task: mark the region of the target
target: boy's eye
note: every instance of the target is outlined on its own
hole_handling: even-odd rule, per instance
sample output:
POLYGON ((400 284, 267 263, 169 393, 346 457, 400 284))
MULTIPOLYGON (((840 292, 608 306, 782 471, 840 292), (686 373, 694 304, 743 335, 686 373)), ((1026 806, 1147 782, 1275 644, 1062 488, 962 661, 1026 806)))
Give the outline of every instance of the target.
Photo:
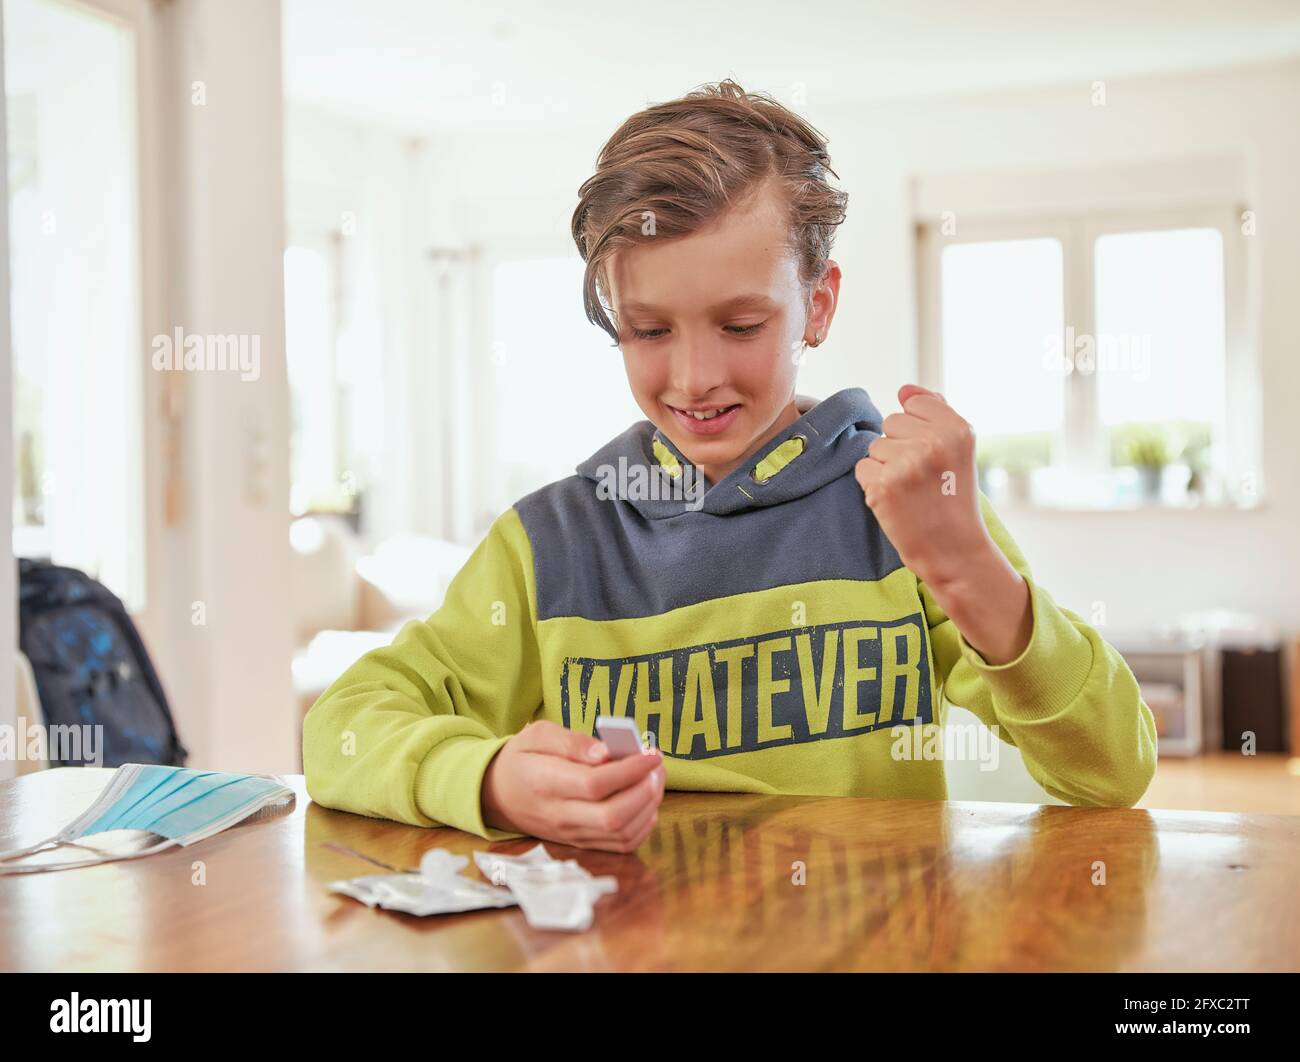
MULTIPOLYGON (((724 327, 733 335, 744 336, 755 334, 765 326, 766 321, 748 325, 729 325, 724 327)), ((639 340, 653 340, 668 332, 667 328, 642 329, 631 327, 632 337, 639 340)))

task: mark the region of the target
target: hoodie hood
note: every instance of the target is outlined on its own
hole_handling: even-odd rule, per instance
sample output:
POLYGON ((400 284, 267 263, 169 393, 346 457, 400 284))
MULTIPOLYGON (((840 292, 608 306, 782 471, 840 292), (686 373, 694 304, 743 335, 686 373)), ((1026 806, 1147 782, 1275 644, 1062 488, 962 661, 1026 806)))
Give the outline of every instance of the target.
POLYGON ((781 503, 807 495, 852 470, 882 430, 882 416, 862 388, 848 388, 820 401, 802 396, 795 398, 801 416, 716 484, 711 484, 650 421, 640 421, 601 448, 576 468, 578 475, 596 482, 600 496, 625 500, 647 519, 659 519, 699 510, 718 516, 781 503))

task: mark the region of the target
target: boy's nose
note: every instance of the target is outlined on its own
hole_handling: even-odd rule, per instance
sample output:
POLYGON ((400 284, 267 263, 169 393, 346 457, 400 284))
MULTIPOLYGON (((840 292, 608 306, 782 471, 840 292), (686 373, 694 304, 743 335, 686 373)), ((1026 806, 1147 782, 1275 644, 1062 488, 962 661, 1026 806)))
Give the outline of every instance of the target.
POLYGON ((701 400, 711 391, 726 382, 725 359, 718 353, 710 349, 707 341, 688 339, 680 344, 673 353, 670 367, 671 383, 675 391, 684 397, 701 400))

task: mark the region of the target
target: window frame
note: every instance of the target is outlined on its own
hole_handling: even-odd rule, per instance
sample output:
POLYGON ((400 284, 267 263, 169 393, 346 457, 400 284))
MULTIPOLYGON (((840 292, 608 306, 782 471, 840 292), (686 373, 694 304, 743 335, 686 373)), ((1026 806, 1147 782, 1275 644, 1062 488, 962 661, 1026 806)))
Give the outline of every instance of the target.
MULTIPOLYGON (((162 409, 164 418, 174 418, 183 401, 168 379, 178 374, 156 372, 151 368, 151 337, 172 332, 166 308, 170 282, 165 267, 166 224, 150 206, 167 197, 173 167, 159 147, 166 139, 164 124, 170 114, 162 99, 166 73, 163 15, 151 0, 48 0, 49 5, 83 13, 128 32, 127 92, 130 105, 122 117, 127 129, 128 227, 132 233, 132 313, 137 359, 129 366, 126 450, 130 462, 125 586, 121 587, 122 602, 143 630, 153 629, 158 612, 160 578, 164 563, 159 549, 164 529, 181 503, 170 482, 177 450, 166 425, 157 424, 147 411, 162 409)), ((6 371, 12 392, 13 364, 6 371)))
MULTIPOLYGON (((1220 233, 1223 249, 1225 373, 1225 434, 1210 470, 1239 487, 1214 508, 1255 508, 1262 499, 1259 420, 1259 359, 1248 330, 1248 261, 1241 241, 1240 220, 1247 207, 1225 203, 1166 208, 1041 212, 1019 215, 961 213, 954 234, 943 234, 943 219, 923 218, 916 223, 919 381, 925 386, 943 392, 944 358, 942 339, 942 253, 948 245, 1050 238, 1060 241, 1063 257, 1063 326, 1078 335, 1096 336, 1095 253, 1097 240, 1103 235, 1210 228, 1220 233)), ((1062 379, 1065 388, 1064 419, 1054 443, 1054 465, 1071 473, 1094 474, 1110 468, 1098 399, 1097 373, 1072 372, 1062 379)), ((1108 511, 1093 505, 1066 506, 1035 501, 1034 508, 1079 508, 1091 511, 1108 511)), ((1169 508, 1164 503, 1147 503, 1143 507, 1169 508)))

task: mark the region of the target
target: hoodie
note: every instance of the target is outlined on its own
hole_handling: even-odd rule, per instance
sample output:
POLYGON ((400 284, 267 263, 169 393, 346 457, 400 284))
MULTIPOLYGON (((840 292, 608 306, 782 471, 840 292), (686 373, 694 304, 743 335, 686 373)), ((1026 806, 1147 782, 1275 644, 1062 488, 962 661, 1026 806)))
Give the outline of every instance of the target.
POLYGON ((1126 663, 1095 631, 1035 583, 1024 558, 982 494, 979 501, 989 533, 1030 587, 1032 639, 1017 660, 991 666, 970 646, 894 549, 865 503, 853 471, 882 427, 882 417, 864 390, 852 387, 819 402, 800 398, 800 417, 729 474, 710 486, 668 438, 644 420, 609 442, 567 477, 526 496, 498 518, 450 586, 443 605, 428 620, 408 622, 391 645, 363 656, 323 693, 304 721, 303 751, 307 790, 323 806, 421 825, 448 825, 494 840, 515 836, 484 824, 479 797, 484 772, 500 747, 530 721, 544 718, 590 735, 600 714, 627 716, 663 751, 668 789, 946 800, 945 757, 960 754, 944 725, 946 704, 962 705, 1001 741, 1019 748, 1028 771, 1049 794, 1074 805, 1132 806, 1155 772, 1155 724, 1126 663))

